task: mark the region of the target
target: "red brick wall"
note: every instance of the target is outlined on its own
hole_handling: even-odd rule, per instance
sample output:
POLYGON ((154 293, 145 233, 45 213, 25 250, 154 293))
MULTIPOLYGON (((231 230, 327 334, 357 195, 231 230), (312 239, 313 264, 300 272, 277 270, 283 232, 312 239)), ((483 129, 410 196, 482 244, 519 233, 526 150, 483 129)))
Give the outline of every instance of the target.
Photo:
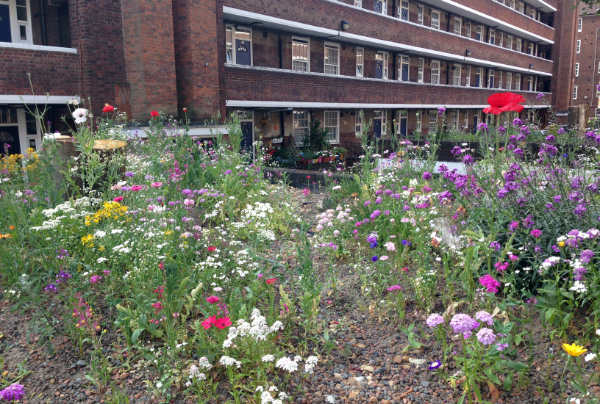
MULTIPOLYGON (((344 78, 323 77, 290 73, 259 71, 247 68, 225 67, 226 99, 231 100, 295 101, 318 102, 382 103, 389 104, 487 104, 487 97, 492 94, 493 90, 447 87, 424 85, 405 84, 397 81, 381 81, 359 80, 344 78)), ((530 93, 523 93, 527 100, 526 104, 547 104, 547 100, 536 100, 536 94, 530 93)))
POLYGON ((54 95, 67 95, 72 96, 80 94, 80 83, 79 76, 80 72, 79 55, 58 52, 36 51, 18 49, 0 48, 0 94, 19 95, 43 95, 47 94, 54 95), (29 84, 28 74, 31 78, 33 89, 29 84))
MULTIPOLYGON (((301 2, 293 0, 281 0, 277 2, 266 0, 224 0, 224 5, 232 7, 332 29, 339 29, 339 25, 342 18, 350 24, 349 32, 381 39, 400 42, 408 44, 463 55, 466 49, 470 49, 472 57, 528 68, 531 63, 534 69, 539 71, 552 72, 553 66, 552 62, 466 39, 398 21, 340 5, 320 0, 305 0, 301 2)), ((442 27, 445 27, 444 17, 442 17, 442 27)), ((512 13, 509 9, 504 12, 512 13)))
MULTIPOLYGON (((579 77, 575 77, 575 73, 573 70, 573 84, 578 86, 578 96, 576 100, 569 97, 570 106, 576 106, 580 104, 587 104, 595 110, 598 106, 598 98, 596 94, 596 86, 600 80, 600 74, 598 74, 598 62, 600 59, 600 35, 598 31, 600 27, 600 16, 596 15, 590 15, 588 16, 583 16, 582 32, 576 32, 575 41, 581 40, 581 51, 579 55, 574 52, 574 63, 579 63, 580 67, 579 72, 579 77)), ((572 47, 576 49, 576 43, 572 47)))
POLYGON ((553 74, 553 106, 556 112, 567 112, 570 103, 574 62, 576 23, 577 13, 570 0, 559 0, 560 2, 555 18, 557 30, 556 30, 554 50, 555 64, 553 74))
POLYGON ((172 11, 173 7, 172 0, 122 0, 123 38, 123 50, 125 61, 125 69, 129 88, 131 113, 134 119, 148 119, 150 111, 154 109, 173 114, 177 113, 177 96, 174 47, 174 39, 172 11))
POLYGON ((221 90, 223 85, 222 77, 225 49, 224 26, 222 22, 222 5, 220 0, 173 0, 176 69, 177 77, 177 89, 179 96, 179 103, 181 107, 187 107, 192 118, 208 118, 224 113, 224 99, 221 90))

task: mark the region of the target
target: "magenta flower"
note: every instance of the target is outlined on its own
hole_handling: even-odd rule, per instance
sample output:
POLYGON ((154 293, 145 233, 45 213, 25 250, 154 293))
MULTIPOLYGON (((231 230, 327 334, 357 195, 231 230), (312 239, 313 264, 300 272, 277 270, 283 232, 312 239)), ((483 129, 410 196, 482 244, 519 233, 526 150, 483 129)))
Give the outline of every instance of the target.
POLYGON ((90 283, 95 284, 99 282, 102 278, 100 275, 92 275, 90 278, 90 283))
POLYGON ((402 290, 402 289, 401 285, 395 284, 397 285, 393 285, 387 288, 387 291, 390 292, 396 291, 398 290, 402 290))
POLYGON ((485 287, 488 293, 492 293, 496 294, 498 291, 498 289, 501 285, 501 283, 495 279, 489 274, 487 274, 479 278, 479 283, 484 287, 485 287))
POLYGON ((496 270, 499 272, 503 272, 508 268, 509 264, 508 262, 496 262, 495 265, 496 270))
POLYGON ((214 304, 219 302, 221 300, 216 296, 210 296, 206 298, 206 301, 210 304, 214 304))
POLYGON ((541 237, 542 233, 542 231, 538 229, 532 229, 530 233, 534 238, 537 238, 541 237))
POLYGON ((23 385, 16 383, 14 383, 4 389, 0 391, 0 398, 4 401, 19 401, 23 398, 25 394, 23 385))

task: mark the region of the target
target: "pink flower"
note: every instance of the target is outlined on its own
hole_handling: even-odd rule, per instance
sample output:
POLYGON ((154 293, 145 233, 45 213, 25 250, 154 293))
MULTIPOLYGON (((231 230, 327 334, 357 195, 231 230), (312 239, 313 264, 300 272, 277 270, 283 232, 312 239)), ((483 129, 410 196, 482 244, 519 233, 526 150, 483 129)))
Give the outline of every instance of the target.
POLYGON ((202 322, 201 325, 207 330, 211 328, 212 326, 216 324, 216 316, 211 316, 202 322))
POLYGON ((542 233, 542 231, 538 229, 532 229, 530 233, 534 238, 538 238, 541 237, 542 233))
POLYGON ((123 199, 123 196, 118 196, 114 198, 113 201, 115 202, 119 202, 123 201, 124 197, 123 199))
POLYGON ((134 185, 131 187, 131 191, 135 191, 135 192, 139 191, 143 189, 143 186, 139 185, 134 185))
POLYGON ((387 288, 387 291, 390 292, 401 290, 403 290, 402 289, 401 285, 397 284, 395 285, 393 285, 387 288))
POLYGON ((210 296, 206 298, 206 301, 210 304, 214 304, 219 302, 221 300, 216 296, 210 296))
POLYGON ((498 288, 501 286, 500 282, 493 278, 490 274, 487 274, 479 278, 479 282, 482 286, 486 288, 487 292, 496 294, 498 292, 498 288))
POLYGON ((94 284, 99 282, 102 278, 100 275, 94 275, 90 277, 90 283, 94 284))
POLYGON ((160 188, 163 184, 162 182, 152 182, 151 185, 151 187, 156 188, 160 188))
POLYGON ((270 285, 274 284, 277 280, 277 278, 269 278, 271 279, 266 279, 266 284, 270 285))
POLYGON ((223 329, 232 325, 232 323, 229 317, 224 317, 216 319, 215 326, 220 329, 223 329))
POLYGON ((305 196, 308 196, 310 194, 310 190, 308 188, 304 188, 306 189, 302 189, 304 190, 302 191, 305 196))
POLYGON ((496 262, 495 265, 496 270, 499 272, 503 272, 508 268, 509 264, 508 262, 496 262))

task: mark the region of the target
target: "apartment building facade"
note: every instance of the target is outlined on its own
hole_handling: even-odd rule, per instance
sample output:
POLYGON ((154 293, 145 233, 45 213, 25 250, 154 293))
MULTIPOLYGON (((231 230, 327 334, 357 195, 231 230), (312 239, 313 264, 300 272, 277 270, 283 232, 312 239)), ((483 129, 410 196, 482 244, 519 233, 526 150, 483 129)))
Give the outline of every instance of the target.
POLYGON ((560 23, 567 0, 327 0, 94 0, 0 0, 0 115, 0 130, 11 125, 18 134, 21 148, 40 141, 40 124, 27 118, 25 104, 64 106, 71 98, 90 99, 92 110, 98 114, 105 101, 116 105, 135 119, 143 121, 151 108, 178 115, 185 106, 193 121, 237 112, 248 142, 262 138, 267 144, 301 144, 312 123, 318 120, 327 133, 328 143, 354 150, 360 146, 357 134, 370 121, 372 136, 405 135, 432 130, 440 107, 445 107, 448 128, 473 131, 484 118, 481 111, 491 93, 510 90, 522 94, 526 100, 525 118, 542 118, 557 96, 551 93, 558 70, 556 59, 560 23))

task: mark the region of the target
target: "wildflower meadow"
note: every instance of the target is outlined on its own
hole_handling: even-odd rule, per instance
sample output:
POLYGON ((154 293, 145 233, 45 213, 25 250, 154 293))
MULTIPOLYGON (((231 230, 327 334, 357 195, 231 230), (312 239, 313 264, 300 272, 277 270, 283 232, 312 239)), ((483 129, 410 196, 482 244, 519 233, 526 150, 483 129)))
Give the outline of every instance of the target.
MULTIPOLYGON (((259 141, 251 153, 241 150, 241 124, 232 115, 227 134, 200 140, 189 135, 189 124, 150 110, 143 136, 130 136, 123 116, 108 103, 99 118, 80 106, 72 110, 72 133, 77 153, 65 156, 60 134, 46 134, 42 150, 0 158, 0 400, 8 402, 203 403, 476 403, 594 403, 600 401, 600 178, 598 174, 600 135, 593 122, 584 134, 551 124, 543 128, 519 118, 522 100, 514 94, 495 94, 485 111, 492 119, 478 127, 479 156, 467 141, 451 149, 461 168, 436 161, 441 134, 422 139, 400 138, 387 143, 369 136, 367 124, 361 134, 362 154, 356 165, 308 175, 294 188, 286 175, 267 168, 259 141), (101 153, 93 147, 99 138, 127 142, 123 153, 101 153)), ((443 127, 446 112, 440 109, 438 128, 443 127)))

